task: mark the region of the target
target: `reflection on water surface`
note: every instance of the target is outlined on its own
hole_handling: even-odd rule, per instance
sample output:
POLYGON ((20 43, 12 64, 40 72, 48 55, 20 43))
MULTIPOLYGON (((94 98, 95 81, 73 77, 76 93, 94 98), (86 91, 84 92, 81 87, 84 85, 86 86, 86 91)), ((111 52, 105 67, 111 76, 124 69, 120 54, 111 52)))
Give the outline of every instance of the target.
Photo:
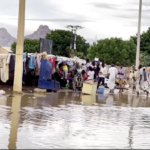
POLYGON ((0 148, 13 149, 28 148, 26 149, 39 148, 108 148, 149 148, 150 144, 149 140, 150 134, 150 129, 149 125, 150 121, 150 99, 145 97, 138 97, 134 95, 125 95, 121 94, 109 95, 96 95, 98 96, 81 95, 81 93, 63 92, 44 95, 39 94, 29 95, 12 95, 9 97, 4 96, 0 97, 0 136, 0 148))

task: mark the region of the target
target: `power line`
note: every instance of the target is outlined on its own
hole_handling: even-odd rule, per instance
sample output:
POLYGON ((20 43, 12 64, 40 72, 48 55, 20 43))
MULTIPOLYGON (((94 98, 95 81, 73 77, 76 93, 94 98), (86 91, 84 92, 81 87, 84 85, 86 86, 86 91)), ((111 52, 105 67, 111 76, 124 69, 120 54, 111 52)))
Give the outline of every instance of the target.
POLYGON ((150 8, 143 2, 142 2, 145 7, 150 11, 150 8))
MULTIPOLYGON (((78 22, 82 21, 87 22, 94 22, 103 20, 105 19, 81 19, 83 18, 79 19, 70 18, 68 19, 64 18, 52 19, 45 19, 31 18, 27 18, 24 20, 29 21, 48 21, 59 22, 63 22, 61 21, 66 22, 78 22)), ((0 19, 11 20, 18 20, 18 18, 8 18, 0 17, 0 19)))
POLYGON ((74 53, 75 55, 76 46, 77 34, 77 30, 81 29, 85 28, 84 27, 77 25, 76 26, 72 25, 69 25, 65 27, 71 30, 71 34, 70 47, 70 52, 72 48, 73 36, 74 34, 74 53))

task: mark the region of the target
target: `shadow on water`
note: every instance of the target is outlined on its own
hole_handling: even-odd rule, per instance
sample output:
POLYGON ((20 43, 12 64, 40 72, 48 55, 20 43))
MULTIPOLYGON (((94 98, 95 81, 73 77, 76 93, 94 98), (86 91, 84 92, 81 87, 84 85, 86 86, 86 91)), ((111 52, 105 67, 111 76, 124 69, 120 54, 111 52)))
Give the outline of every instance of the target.
POLYGON ((149 124, 150 122, 150 110, 146 108, 150 106, 150 99, 145 97, 138 97, 134 95, 115 94, 113 95, 83 95, 79 92, 71 92, 63 91, 65 92, 51 93, 46 95, 37 93, 33 95, 23 95, 11 94, 11 96, 0 96, 0 133, 1 131, 0 140, 0 148, 11 149, 18 149, 25 148, 23 149, 42 148, 129 148, 127 149, 136 148, 149 148, 150 146, 149 140, 150 132, 149 124))

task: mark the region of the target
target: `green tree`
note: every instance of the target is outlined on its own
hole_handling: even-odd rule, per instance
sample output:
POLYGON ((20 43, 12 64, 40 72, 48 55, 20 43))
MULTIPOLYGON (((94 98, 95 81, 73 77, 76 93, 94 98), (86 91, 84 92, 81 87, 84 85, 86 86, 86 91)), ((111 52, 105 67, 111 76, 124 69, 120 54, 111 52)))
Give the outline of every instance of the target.
MULTIPOLYGON (((142 33, 141 36, 141 37, 140 40, 141 38, 140 43, 140 50, 144 52, 147 52, 150 56, 150 29, 149 27, 147 31, 142 33)), ((136 46, 137 44, 137 35, 135 36, 131 36, 131 38, 134 42, 136 46)))
MULTIPOLYGON (((34 53, 39 51, 39 40, 35 39, 25 39, 24 42, 24 52, 30 53, 34 53)), ((17 43, 15 41, 13 44, 12 42, 11 48, 14 54, 15 52, 16 54, 16 47, 17 43)))
MULTIPOLYGON (((47 34, 46 38, 52 40, 53 42, 53 54, 56 55, 64 56, 68 56, 68 57, 72 55, 72 49, 70 53, 70 46, 71 34, 73 34, 69 31, 63 30, 54 30, 49 34, 47 34)), ((89 47, 89 43, 87 43, 85 39, 79 35, 77 35, 77 40, 76 42, 77 48, 76 52, 77 56, 82 56, 83 59, 87 54, 87 50, 89 47), (82 55, 83 54, 85 55, 82 55)))
POLYGON ((150 54, 149 56, 147 52, 141 52, 140 55, 140 61, 141 65, 146 67, 150 65, 150 54))
POLYGON ((128 66, 129 66, 134 64, 135 62, 136 47, 133 41, 134 40, 125 41, 119 38, 109 38, 111 39, 106 38, 108 39, 99 40, 97 44, 94 43, 88 50, 88 57, 91 61, 92 60, 96 57, 97 58, 99 58, 99 60, 108 64, 116 63, 114 64, 118 65, 125 64, 123 65, 128 66))
POLYGON ((13 42, 11 45, 11 50, 14 52, 12 53, 16 53, 16 42, 13 42))

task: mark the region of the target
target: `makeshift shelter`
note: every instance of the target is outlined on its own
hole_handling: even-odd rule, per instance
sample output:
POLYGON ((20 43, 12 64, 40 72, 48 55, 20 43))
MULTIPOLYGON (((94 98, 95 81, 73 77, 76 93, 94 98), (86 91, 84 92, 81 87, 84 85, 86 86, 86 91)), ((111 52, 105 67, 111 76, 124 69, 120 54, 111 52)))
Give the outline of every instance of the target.
POLYGON ((4 54, 13 53, 11 49, 11 47, 4 47, 0 46, 0 54, 4 54))

